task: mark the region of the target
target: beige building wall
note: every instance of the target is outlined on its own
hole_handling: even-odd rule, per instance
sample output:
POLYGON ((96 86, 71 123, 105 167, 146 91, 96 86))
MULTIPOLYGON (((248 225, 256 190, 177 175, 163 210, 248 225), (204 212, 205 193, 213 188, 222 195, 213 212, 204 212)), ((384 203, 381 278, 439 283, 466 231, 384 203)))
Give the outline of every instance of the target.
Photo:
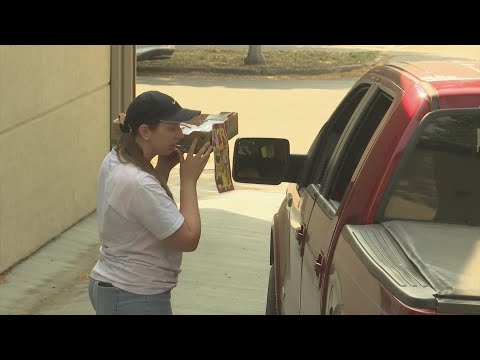
POLYGON ((98 169, 110 146, 110 133, 111 101, 110 92, 111 46, 38 46, 0 46, 0 273, 28 255, 95 210, 95 186, 98 169))

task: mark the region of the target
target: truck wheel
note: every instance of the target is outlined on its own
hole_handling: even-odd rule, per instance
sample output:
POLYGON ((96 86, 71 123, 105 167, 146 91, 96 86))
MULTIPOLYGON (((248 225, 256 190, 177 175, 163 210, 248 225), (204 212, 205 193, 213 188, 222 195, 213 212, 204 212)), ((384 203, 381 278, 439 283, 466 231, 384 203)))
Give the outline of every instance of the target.
POLYGON ((277 315, 276 297, 275 284, 275 266, 273 263, 270 268, 269 277, 267 296, 266 307, 266 315, 277 315))

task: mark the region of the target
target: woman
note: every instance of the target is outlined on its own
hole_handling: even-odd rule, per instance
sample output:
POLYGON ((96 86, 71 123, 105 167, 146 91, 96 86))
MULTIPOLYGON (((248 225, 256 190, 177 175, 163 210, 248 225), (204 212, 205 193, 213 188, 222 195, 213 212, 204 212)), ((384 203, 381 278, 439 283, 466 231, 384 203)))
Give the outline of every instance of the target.
POLYGON ((196 116, 201 112, 182 108, 172 97, 157 91, 147 91, 135 98, 128 108, 124 118, 122 113, 118 120, 122 134, 119 143, 105 158, 100 169, 97 187, 97 215, 101 244, 99 260, 90 273, 89 288, 90 299, 97 314, 172 314, 169 291, 176 286, 183 252, 193 251, 197 248, 201 232, 201 226, 196 187, 196 183, 208 160, 212 149, 208 142, 194 156, 193 152, 198 142, 194 141, 187 154, 183 155, 176 147, 183 135, 180 125, 196 116), (180 162, 180 209, 178 209, 167 183, 170 170, 180 162), (158 162, 155 168, 151 165, 151 159, 158 154, 158 162))

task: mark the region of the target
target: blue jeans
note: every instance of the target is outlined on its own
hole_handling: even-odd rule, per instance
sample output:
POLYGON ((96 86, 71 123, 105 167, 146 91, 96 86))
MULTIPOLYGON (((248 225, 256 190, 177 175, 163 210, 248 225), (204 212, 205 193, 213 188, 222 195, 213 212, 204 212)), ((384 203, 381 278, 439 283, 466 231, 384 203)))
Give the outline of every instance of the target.
POLYGON ((90 278, 88 288, 90 301, 97 315, 172 315, 172 311, 170 299, 171 298, 170 291, 163 293, 151 295, 143 295, 131 293, 113 286, 104 286, 102 282, 90 278))

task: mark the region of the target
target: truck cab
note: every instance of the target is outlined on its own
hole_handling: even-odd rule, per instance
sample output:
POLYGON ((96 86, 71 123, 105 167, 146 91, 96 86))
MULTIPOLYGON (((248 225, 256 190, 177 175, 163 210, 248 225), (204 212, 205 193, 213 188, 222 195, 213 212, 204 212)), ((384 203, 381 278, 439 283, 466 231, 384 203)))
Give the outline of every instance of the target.
POLYGON ((245 138, 237 139, 234 150, 233 179, 238 182, 267 184, 290 183, 278 211, 273 217, 270 237, 271 263, 266 310, 266 314, 401 314, 480 313, 480 226, 480 65, 445 62, 417 62, 385 65, 373 68, 356 82, 318 133, 307 154, 290 154, 288 139, 245 138))

